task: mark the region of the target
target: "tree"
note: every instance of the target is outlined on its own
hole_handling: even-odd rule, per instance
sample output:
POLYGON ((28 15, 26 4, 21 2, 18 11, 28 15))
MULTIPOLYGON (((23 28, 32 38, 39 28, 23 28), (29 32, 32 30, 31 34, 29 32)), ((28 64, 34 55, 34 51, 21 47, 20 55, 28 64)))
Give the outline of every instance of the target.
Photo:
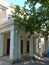
POLYGON ((25 2, 25 7, 28 3, 29 7, 29 9, 27 9, 24 7, 22 8, 17 5, 15 9, 14 10, 13 16, 11 17, 13 17, 15 22, 14 23, 18 30, 23 29, 27 32, 30 32, 30 34, 33 34, 34 32, 41 33, 46 37, 46 39, 49 33, 49 0, 44 1, 46 0, 28 0, 26 1, 25 2), (36 7, 35 7, 37 3, 41 5, 36 9, 36 7), (46 30, 45 31, 45 29, 46 29, 46 30), (44 33, 45 34, 43 34, 43 33, 44 33))
MULTIPOLYGON (((39 28, 36 27, 36 32, 37 32, 37 28, 41 34, 43 34, 47 40, 48 39, 48 35, 49 35, 49 0, 28 0, 25 2, 25 6, 27 4, 29 5, 30 11, 31 12, 31 15, 32 15, 32 12, 34 14, 34 12, 33 12, 34 8, 35 8, 36 12, 35 14, 36 17, 34 17, 36 20, 37 23, 35 24, 35 22, 34 23, 35 24, 35 27, 37 24, 40 25, 38 26, 39 28), (37 9, 35 7, 37 5, 37 3, 41 5, 37 9), (40 30, 39 29, 40 29, 40 30)), ((33 16, 32 16, 33 17, 33 16)), ((35 20, 34 21, 35 21, 35 20)))
POLYGON ((17 30, 25 30, 25 32, 30 32, 30 35, 34 34, 34 32, 42 34, 45 38, 46 42, 47 43, 49 32, 49 0, 28 0, 26 1, 25 2, 25 7, 22 8, 17 5, 16 6, 13 13, 12 17, 14 18, 14 24, 17 30), (37 4, 41 4, 40 5, 37 9, 36 7, 37 4), (26 9, 26 5, 28 5, 29 9, 26 9))
POLYGON ((38 14, 34 6, 33 9, 27 10, 29 9, 21 8, 17 5, 15 9, 14 10, 12 17, 14 18, 14 24, 18 30, 23 29, 27 32, 30 32, 30 35, 34 33, 35 32, 40 32, 41 27, 41 23, 42 24, 38 18, 38 16, 39 12, 38 14))

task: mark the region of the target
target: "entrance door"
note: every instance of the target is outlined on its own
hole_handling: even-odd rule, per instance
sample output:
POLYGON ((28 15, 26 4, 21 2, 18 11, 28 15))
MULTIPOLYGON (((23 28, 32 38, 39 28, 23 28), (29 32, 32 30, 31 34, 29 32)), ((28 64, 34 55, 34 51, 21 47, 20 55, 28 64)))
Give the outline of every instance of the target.
POLYGON ((23 40, 21 40, 21 55, 23 52, 23 40))
POLYGON ((7 39, 7 55, 9 55, 10 49, 10 39, 7 39))
POLYGON ((27 53, 29 53, 29 41, 27 41, 27 53))

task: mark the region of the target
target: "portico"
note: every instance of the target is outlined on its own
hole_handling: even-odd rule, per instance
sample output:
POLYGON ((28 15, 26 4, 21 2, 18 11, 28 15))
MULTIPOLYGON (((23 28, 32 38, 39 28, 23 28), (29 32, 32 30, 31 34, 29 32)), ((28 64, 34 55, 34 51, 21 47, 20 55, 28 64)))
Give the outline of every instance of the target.
MULTIPOLYGON (((18 58, 20 59, 22 54, 27 54, 31 56, 33 56, 33 54, 35 54, 38 49, 36 45, 37 45, 36 42, 36 38, 39 36, 33 35, 29 38, 29 34, 25 34, 24 31, 16 31, 14 25, 13 24, 13 20, 9 20, 8 22, 6 21, 0 24, 0 56, 7 56, 8 55, 11 60, 14 60, 18 58)), ((38 42, 37 41, 37 43, 38 43, 38 42)), ((42 42, 41 41, 41 43, 42 43, 42 42)), ((43 43, 44 43, 44 42, 43 41, 43 43)))
POLYGON ((21 58, 21 53, 20 42, 20 38, 18 30, 16 33, 13 23, 12 19, 11 21, 7 22, 4 22, 0 24, 0 56, 10 55, 9 56, 9 58, 13 60, 19 58, 21 58))

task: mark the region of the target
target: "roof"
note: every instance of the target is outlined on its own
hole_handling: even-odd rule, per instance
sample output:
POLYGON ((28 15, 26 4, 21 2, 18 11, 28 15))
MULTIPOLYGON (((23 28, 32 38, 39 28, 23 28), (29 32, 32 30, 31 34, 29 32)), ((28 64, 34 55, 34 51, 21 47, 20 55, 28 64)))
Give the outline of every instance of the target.
POLYGON ((7 2, 6 0, 0 0, 0 8, 4 10, 8 9, 10 7, 14 8, 16 6, 12 4, 7 2))

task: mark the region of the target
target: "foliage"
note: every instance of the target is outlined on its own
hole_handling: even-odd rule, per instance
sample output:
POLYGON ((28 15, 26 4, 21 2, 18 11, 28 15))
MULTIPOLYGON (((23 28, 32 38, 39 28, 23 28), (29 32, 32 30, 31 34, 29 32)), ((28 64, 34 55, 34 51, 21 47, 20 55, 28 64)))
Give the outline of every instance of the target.
MULTIPOLYGON (((38 24, 40 24, 39 27, 40 30, 39 30, 41 34, 45 36, 47 39, 47 37, 49 34, 49 0, 27 0, 25 3, 26 6, 28 4, 30 9, 31 15, 33 11, 33 7, 35 7, 37 3, 41 5, 36 9, 36 13, 35 13, 37 16, 38 21, 37 19, 38 24)), ((35 23, 35 22, 34 21, 34 23, 35 23)), ((37 24, 36 23, 36 25, 37 25, 37 24)), ((36 27, 36 29, 37 29, 37 28, 36 27)), ((36 30, 36 32, 37 32, 37 31, 36 30)))
POLYGON ((18 30, 21 30, 22 29, 26 31, 26 32, 30 32, 30 34, 33 34, 35 32, 43 34, 46 38, 47 38, 47 37, 49 33, 49 0, 28 0, 26 1, 25 2, 25 6, 28 5, 29 7, 29 9, 27 9, 24 7, 22 8, 17 5, 16 4, 16 8, 14 10, 12 17, 13 17, 15 22, 14 23, 14 24, 18 30), (36 7, 35 7, 38 2, 41 6, 39 6, 36 10, 36 7))

